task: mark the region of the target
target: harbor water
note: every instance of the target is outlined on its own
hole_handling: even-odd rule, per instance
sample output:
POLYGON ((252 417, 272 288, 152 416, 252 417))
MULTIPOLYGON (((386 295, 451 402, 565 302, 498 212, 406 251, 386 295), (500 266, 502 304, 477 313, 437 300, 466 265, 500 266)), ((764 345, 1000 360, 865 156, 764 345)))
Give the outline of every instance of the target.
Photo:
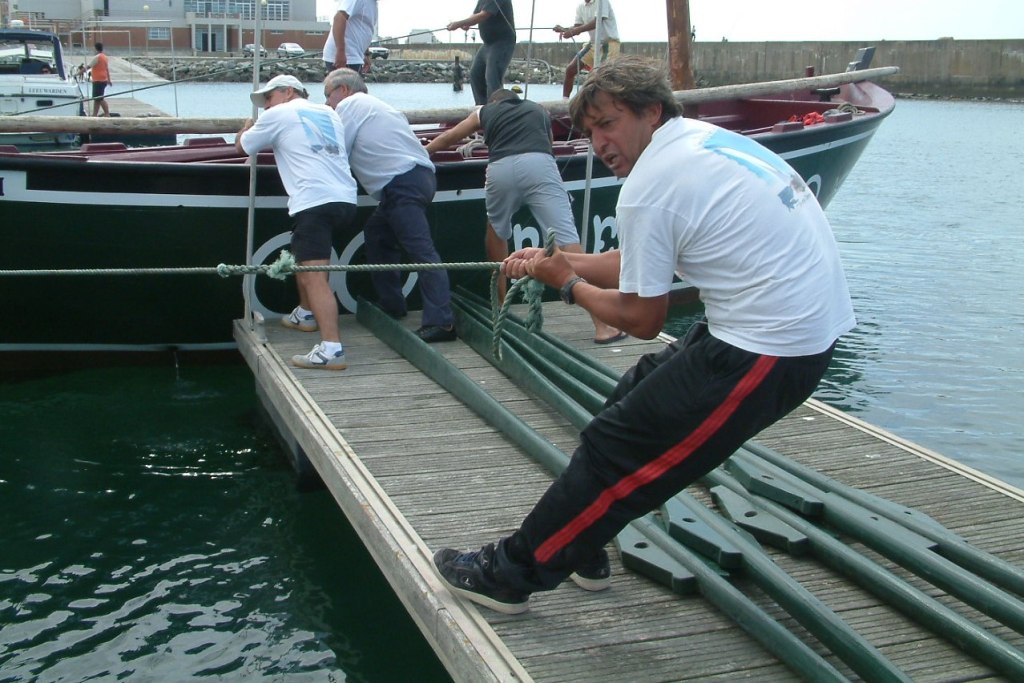
MULTIPOLYGON (((303 491, 257 412, 251 376, 244 364, 201 365, 169 356, 164 366, 91 369, 0 382, 0 681, 175 681, 179 680, 444 681, 447 675, 327 491, 303 491)), ((1024 143, 1019 135, 1024 106, 1004 103, 900 101, 828 209, 855 301, 858 327, 841 340, 832 368, 815 396, 851 414, 1019 487, 1024 487, 1024 432, 1018 415, 1024 410, 1024 312, 1020 263, 1024 258, 1024 143)), ((198 84, 178 87, 181 116, 247 116, 249 85, 198 84)), ((467 105, 446 85, 390 85, 371 90, 402 108, 467 105)), ((145 98, 173 113, 172 95, 166 91, 145 98)), ((542 86, 530 95, 540 100, 557 98, 557 86, 542 86)), ((682 333, 691 318, 682 314, 671 321, 670 332, 682 333)))

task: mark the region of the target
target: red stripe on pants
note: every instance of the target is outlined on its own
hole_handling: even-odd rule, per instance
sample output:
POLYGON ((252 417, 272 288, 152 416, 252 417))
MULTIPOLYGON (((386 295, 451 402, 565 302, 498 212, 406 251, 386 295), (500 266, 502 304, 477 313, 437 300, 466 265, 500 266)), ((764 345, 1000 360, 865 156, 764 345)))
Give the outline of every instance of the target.
POLYGON ((617 501, 629 496, 640 487, 654 481, 689 457, 721 428, 751 392, 760 384, 777 361, 777 357, 761 355, 749 372, 741 379, 722 403, 692 432, 684 440, 633 473, 607 488, 585 509, 565 526, 539 546, 533 555, 538 563, 544 563, 569 544, 581 533, 606 514, 609 508, 617 501))

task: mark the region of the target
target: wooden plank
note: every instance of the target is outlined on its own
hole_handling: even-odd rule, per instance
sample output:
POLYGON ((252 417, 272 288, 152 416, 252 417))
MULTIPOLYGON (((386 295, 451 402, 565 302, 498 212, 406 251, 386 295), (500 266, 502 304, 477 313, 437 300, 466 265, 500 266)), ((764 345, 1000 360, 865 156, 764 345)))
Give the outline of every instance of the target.
MULTIPOLYGON (((112 115, 116 115, 123 118, 136 118, 165 117, 169 115, 151 104, 150 104, 132 97, 120 96, 109 96, 105 98, 112 115)), ((88 102, 87 106, 91 106, 88 102)))
MULTIPOLYGON (((303 395, 307 403, 295 411, 296 429, 307 419, 316 425, 302 447, 324 449, 317 466, 327 468, 332 491, 411 613, 456 680, 479 680, 488 657, 506 657, 496 671, 541 681, 796 680, 794 673, 699 596, 681 598, 622 567, 617 552, 612 549, 613 585, 607 592, 587 594, 570 583, 534 597, 527 615, 500 615, 452 598, 429 571, 429 549, 444 546, 473 548, 512 532, 549 484, 551 476, 460 404, 346 317, 341 324, 351 367, 343 373, 290 370, 280 359, 308 350, 311 336, 271 326, 267 349, 244 351, 259 381, 275 356, 274 379, 282 392, 303 395)), ((836 479, 924 511, 977 545, 1019 565, 1024 564, 1024 551, 1016 541, 1024 530, 1024 500, 1002 484, 964 473, 906 443, 842 418, 812 401, 758 437, 759 441, 836 479)), ((998 679, 985 665, 892 610, 877 598, 813 560, 767 550, 774 561, 848 622, 915 680, 998 679)), ((552 442, 570 453, 579 439, 576 431, 535 399, 525 395, 464 344, 435 344, 436 349, 552 442)), ((590 320, 577 309, 556 304, 544 307, 545 328, 620 371, 660 343, 632 339, 610 348, 592 345, 590 320)), ((1021 648, 1024 637, 994 623, 922 580, 855 543, 851 547, 1021 648)), ((734 585, 848 676, 856 676, 740 573, 730 578, 734 585)), ((713 507, 706 490, 696 485, 690 492, 713 507)))
POLYGON ((521 665, 483 621, 479 613, 444 590, 430 568, 431 552, 358 460, 348 444, 336 432, 306 392, 292 380, 282 358, 269 346, 261 343, 258 335, 236 320, 234 333, 244 357, 269 392, 274 389, 274 407, 292 424, 293 432, 386 577, 445 665, 457 680, 530 680, 521 665))

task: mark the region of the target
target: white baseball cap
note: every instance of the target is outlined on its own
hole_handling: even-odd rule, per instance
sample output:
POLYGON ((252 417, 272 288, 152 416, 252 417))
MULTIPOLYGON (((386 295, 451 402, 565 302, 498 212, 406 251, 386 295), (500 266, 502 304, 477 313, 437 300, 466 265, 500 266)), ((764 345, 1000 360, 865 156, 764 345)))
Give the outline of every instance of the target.
POLYGON ((251 93, 250 97, 253 103, 258 107, 263 108, 265 105, 266 95, 273 90, 286 87, 290 87, 301 93, 303 97, 308 97, 308 93, 303 85, 296 77, 284 74, 273 77, 266 85, 251 93))

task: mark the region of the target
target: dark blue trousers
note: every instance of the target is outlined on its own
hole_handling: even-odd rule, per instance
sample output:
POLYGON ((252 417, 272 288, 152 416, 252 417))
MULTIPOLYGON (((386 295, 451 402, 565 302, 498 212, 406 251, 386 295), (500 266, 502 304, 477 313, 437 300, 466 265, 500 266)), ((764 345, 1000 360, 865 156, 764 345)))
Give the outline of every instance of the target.
POLYGON ((700 322, 686 337, 655 353, 645 355, 623 376, 605 407, 581 433, 581 442, 565 471, 555 480, 513 535, 499 541, 494 573, 499 580, 525 592, 554 589, 579 565, 588 562, 632 520, 649 512, 723 462, 746 441, 793 410, 811 395, 828 366, 834 347, 813 356, 786 358, 749 353, 714 338, 700 322))
MULTIPOLYGON (((411 170, 394 178, 383 189, 378 206, 364 226, 364 238, 369 264, 402 263, 403 250, 411 263, 439 263, 441 259, 432 240, 426 214, 426 208, 432 200, 436 190, 436 177, 431 169, 417 165, 411 170)), ((443 270, 419 271, 418 276, 423 302, 422 324, 448 326, 454 322, 450 303, 450 288, 447 272, 443 270)), ((371 280, 377 293, 380 306, 391 314, 403 314, 408 308, 402 290, 402 273, 398 271, 371 272, 371 280)))

